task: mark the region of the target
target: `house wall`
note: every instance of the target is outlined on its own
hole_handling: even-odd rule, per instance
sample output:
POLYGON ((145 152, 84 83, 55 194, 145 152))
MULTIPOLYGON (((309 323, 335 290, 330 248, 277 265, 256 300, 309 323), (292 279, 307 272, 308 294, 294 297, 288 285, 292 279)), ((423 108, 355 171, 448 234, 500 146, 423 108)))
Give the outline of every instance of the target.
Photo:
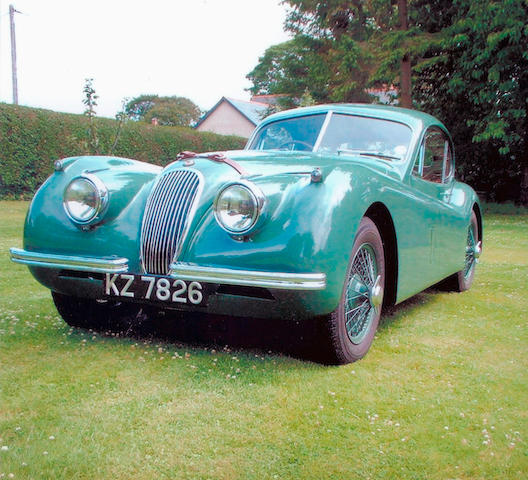
POLYGON ((207 131, 225 135, 237 135, 248 139, 256 126, 228 103, 224 101, 196 128, 199 131, 207 131))

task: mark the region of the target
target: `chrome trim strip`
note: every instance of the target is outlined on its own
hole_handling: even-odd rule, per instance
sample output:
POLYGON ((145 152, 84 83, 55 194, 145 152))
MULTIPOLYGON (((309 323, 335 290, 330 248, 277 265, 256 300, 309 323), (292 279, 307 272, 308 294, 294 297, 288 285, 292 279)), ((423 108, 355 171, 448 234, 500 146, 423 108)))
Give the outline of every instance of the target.
POLYGON ((301 290, 321 290, 326 288, 326 275, 323 273, 293 273, 239 270, 223 268, 198 266, 180 262, 175 262, 170 265, 170 276, 185 280, 245 286, 254 286, 267 288, 301 290))
POLYGON ((119 257, 107 257, 99 258, 75 256, 51 254, 27 251, 19 248, 11 248, 10 251, 11 260, 16 263, 26 264, 32 266, 80 271, 84 271, 102 273, 119 273, 128 271, 128 259, 119 257))
POLYGON ((312 152, 317 152, 319 149, 323 138, 326 133, 326 131, 331 120, 333 113, 331 109, 327 114, 324 121, 318 136, 312 150, 312 152))

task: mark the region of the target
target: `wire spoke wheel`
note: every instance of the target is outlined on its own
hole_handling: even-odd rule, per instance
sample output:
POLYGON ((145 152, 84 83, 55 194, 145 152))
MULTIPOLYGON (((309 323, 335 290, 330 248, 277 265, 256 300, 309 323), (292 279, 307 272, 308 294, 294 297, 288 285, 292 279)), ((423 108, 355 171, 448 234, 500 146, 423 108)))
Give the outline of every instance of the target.
POLYGON ((383 300, 385 281, 385 257, 381 236, 374 222, 369 217, 364 217, 361 221, 357 231, 346 272, 340 301, 338 307, 327 317, 326 324, 328 329, 330 344, 330 350, 328 356, 330 363, 344 364, 358 360, 366 354, 372 343, 380 318, 383 300))
POLYGON ((477 262, 477 259, 480 253, 480 247, 477 235, 476 226, 472 221, 468 228, 467 243, 466 249, 465 260, 464 276, 467 280, 472 274, 474 269, 477 262))
POLYGON ((468 227, 466 241, 464 262, 460 271, 448 278, 445 282, 446 288, 460 292, 468 290, 472 285, 476 269, 476 265, 481 254, 482 250, 482 240, 480 237, 479 223, 475 213, 473 210, 468 227))
POLYGON ((376 314, 376 308, 372 306, 370 299, 371 292, 378 272, 375 253, 371 245, 365 243, 360 246, 353 259, 346 291, 345 310, 345 326, 348 337, 352 343, 357 344, 361 343, 369 329, 373 318, 376 314))

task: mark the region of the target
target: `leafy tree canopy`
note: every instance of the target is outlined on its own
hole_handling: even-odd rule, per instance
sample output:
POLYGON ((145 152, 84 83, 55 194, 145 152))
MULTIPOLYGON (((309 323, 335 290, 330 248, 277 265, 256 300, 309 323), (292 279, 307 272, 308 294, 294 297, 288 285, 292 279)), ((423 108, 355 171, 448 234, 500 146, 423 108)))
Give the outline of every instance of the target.
POLYGON ((125 113, 131 118, 137 121, 144 121, 149 123, 156 117, 160 125, 173 126, 189 126, 197 122, 201 115, 200 109, 190 100, 184 97, 172 96, 161 97, 157 95, 141 95, 127 102, 125 109, 125 113))
MULTIPOLYGON (((423 24, 435 37, 420 53, 414 68, 414 100, 419 107, 439 117, 449 126, 458 145, 458 151, 464 176, 479 189, 489 191, 493 197, 499 199, 517 199, 528 205, 528 4, 525 0, 480 1, 456 0, 452 2, 434 2, 446 4, 444 11, 452 15, 451 20, 445 15, 435 24, 423 24)), ((427 2, 421 1, 419 6, 424 9, 427 2)))
POLYGON ((412 105, 438 116, 449 128, 455 140, 460 175, 477 189, 487 191, 492 200, 518 199, 528 205, 528 0, 365 0, 283 0, 290 8, 284 27, 294 35, 292 40, 269 48, 248 77, 253 82, 252 93, 288 94, 293 99, 307 94, 317 102, 365 101, 365 89, 383 83, 396 85, 402 92, 403 66, 407 61, 407 76, 412 75, 412 105))
POLYGON ((354 1, 334 0, 323 2, 312 0, 284 0, 291 7, 284 27, 295 36, 290 41, 270 47, 260 59, 254 70, 248 74, 248 79, 254 84, 250 91, 255 94, 286 94, 293 98, 299 99, 307 91, 316 102, 344 102, 373 101, 365 91, 373 83, 372 79, 377 60, 376 56, 378 51, 373 40, 380 36, 380 24, 388 28, 394 23, 395 10, 389 0, 354 1))

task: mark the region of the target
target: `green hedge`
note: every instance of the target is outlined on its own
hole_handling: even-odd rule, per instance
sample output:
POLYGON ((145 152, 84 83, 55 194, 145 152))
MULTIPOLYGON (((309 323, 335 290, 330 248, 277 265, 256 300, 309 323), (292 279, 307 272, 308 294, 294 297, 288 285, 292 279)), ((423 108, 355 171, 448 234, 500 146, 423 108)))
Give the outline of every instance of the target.
MULTIPOLYGON (((85 116, 61 113, 40 109, 0 104, 0 198, 18 198, 29 197, 51 173, 55 159, 73 156, 93 154, 90 150, 89 123, 85 116)), ((164 165, 174 160, 178 153, 185 150, 200 152, 209 151, 219 151, 242 148, 245 142, 243 138, 232 136, 225 136, 204 132, 198 132, 190 128, 154 126, 130 121, 124 125, 113 155, 164 165)), ((102 154, 109 154, 117 131, 117 122, 111 119, 95 118, 99 143, 98 151, 102 154)))

